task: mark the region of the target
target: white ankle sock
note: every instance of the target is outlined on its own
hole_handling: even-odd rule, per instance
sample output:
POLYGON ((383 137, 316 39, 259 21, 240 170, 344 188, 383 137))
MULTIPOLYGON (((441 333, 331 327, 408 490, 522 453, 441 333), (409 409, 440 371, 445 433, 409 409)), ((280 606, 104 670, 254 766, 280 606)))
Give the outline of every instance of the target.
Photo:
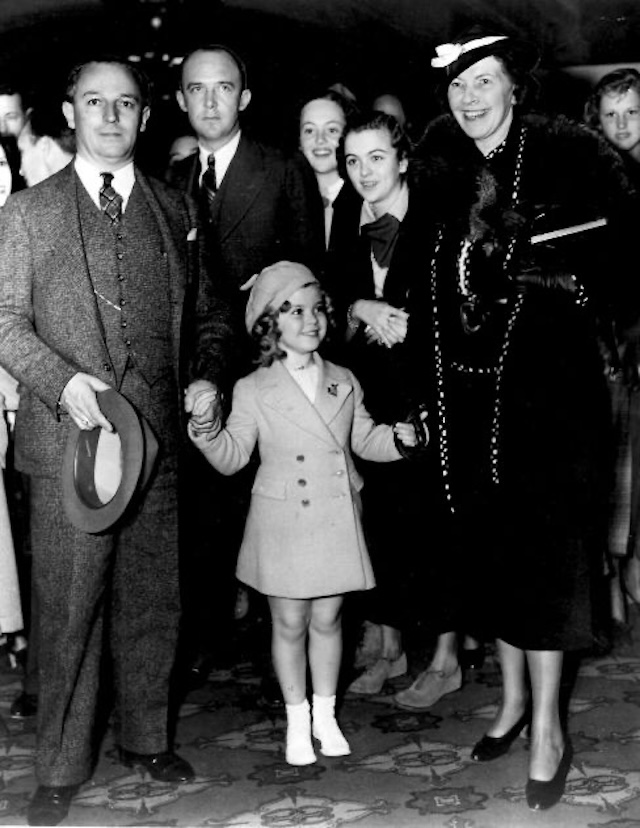
POLYGON ((320 741, 322 754, 328 756, 344 756, 351 753, 349 745, 339 727, 335 718, 335 696, 325 697, 313 694, 313 736, 320 741))
POLYGON ((315 763, 316 758, 311 741, 311 719, 309 703, 306 698, 302 703, 293 705, 285 704, 287 719, 286 746, 286 760, 288 764, 299 766, 315 763))

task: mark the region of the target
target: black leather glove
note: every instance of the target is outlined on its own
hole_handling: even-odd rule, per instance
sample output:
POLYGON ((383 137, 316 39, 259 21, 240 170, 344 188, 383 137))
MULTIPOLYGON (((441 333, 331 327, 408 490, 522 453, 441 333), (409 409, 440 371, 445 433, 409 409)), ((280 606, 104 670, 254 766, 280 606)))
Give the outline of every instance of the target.
POLYGON ((403 421, 412 425, 415 432, 417 441, 415 446, 408 446, 401 442, 398 437, 394 434, 395 445, 404 459, 411 459, 425 452, 429 442, 429 431, 427 425, 428 410, 425 404, 420 404, 411 409, 403 421))

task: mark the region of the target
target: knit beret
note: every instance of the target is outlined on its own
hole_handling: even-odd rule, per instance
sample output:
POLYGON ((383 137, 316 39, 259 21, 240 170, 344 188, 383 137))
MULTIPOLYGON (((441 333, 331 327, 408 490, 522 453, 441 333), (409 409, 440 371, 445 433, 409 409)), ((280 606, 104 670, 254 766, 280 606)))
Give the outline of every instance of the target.
POLYGON ((318 281, 309 268, 300 263, 285 261, 281 261, 265 268, 243 287, 251 289, 245 312, 245 325, 250 334, 259 317, 267 310, 278 310, 287 299, 298 290, 312 284, 319 285, 318 281))

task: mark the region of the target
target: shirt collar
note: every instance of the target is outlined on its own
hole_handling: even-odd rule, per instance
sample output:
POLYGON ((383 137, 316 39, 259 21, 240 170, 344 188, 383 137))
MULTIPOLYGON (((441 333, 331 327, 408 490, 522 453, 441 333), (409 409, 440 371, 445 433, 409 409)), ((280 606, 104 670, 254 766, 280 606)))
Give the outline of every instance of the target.
MULTIPOLYGON (((240 129, 225 145, 213 153, 215 159, 216 181, 218 187, 219 187, 230 164, 237 150, 241 136, 240 129)), ((208 165, 208 158, 212 153, 199 144, 200 173, 199 180, 201 184, 202 176, 208 165)))
MULTIPOLYGON (((401 186, 399 193, 390 206, 387 212, 402 222, 408 210, 409 200, 409 189, 405 180, 401 186)), ((360 219, 360 227, 365 224, 375 222, 376 218, 371 207, 367 201, 363 201, 360 219)))
POLYGON ((341 178, 339 178, 329 186, 322 194, 330 202, 331 206, 339 194, 344 184, 344 180, 341 178))
MULTIPOLYGON (((96 205, 100 206, 99 192, 103 185, 102 173, 108 170, 100 169, 81 156, 76 155, 74 161, 75 170, 81 182, 96 205)), ((125 210, 135 182, 135 174, 133 160, 113 173, 112 187, 123 197, 123 213, 125 210)))

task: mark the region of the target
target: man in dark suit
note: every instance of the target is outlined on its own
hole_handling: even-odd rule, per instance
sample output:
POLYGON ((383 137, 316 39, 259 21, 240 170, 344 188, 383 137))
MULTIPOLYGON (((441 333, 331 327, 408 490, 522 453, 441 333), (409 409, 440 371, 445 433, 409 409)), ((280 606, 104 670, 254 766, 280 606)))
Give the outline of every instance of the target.
MULTIPOLYGON (((196 197, 201 207, 206 249, 212 271, 228 285, 239 330, 241 329, 248 293, 240 288, 265 267, 283 259, 302 262, 315 270, 324 251, 323 226, 316 213, 319 204, 315 178, 304 157, 288 158, 280 151, 253 140, 241 127, 241 115, 252 101, 244 63, 236 53, 224 45, 208 45, 190 52, 183 61, 177 99, 198 139, 198 151, 173 167, 170 183, 196 197)), ((214 656, 223 659, 219 644, 229 640, 235 593, 233 571, 242 533, 253 467, 232 480, 222 479, 198 456, 193 456, 192 493, 184 499, 190 511, 197 510, 186 523, 194 530, 184 539, 186 566, 194 581, 190 593, 191 624, 187 624, 191 681, 196 684, 205 678, 214 656), (224 504, 221 521, 214 526, 199 503, 213 500, 224 504), (211 538, 215 537, 216 555, 211 550, 211 538), (216 583, 215 597, 210 584, 216 583)), ((251 368, 249 338, 245 336, 236 355, 235 370, 237 377, 251 368)))
MULTIPOLYGON (((206 232, 208 253, 219 261, 222 275, 237 290, 253 275, 269 264, 284 258, 315 266, 324 249, 324 240, 318 232, 315 217, 317 198, 317 185, 311 169, 297 159, 289 158, 277 149, 257 142, 242 131, 240 119, 252 100, 245 65, 239 56, 225 46, 215 45, 197 49, 186 56, 182 65, 180 87, 177 91, 178 104, 187 115, 198 140, 199 151, 176 165, 172 174, 172 183, 200 200, 207 221, 206 232), (213 156, 215 183, 205 176, 213 156)), ((247 294, 240 294, 238 298, 243 312, 247 294)))
POLYGON ((137 140, 149 116, 147 83, 136 66, 110 57, 84 63, 71 72, 63 112, 76 134, 77 153, 73 162, 47 180, 12 197, 0 214, 0 361, 23 386, 16 427, 16 465, 31 478, 31 523, 34 583, 39 597, 39 700, 36 757, 37 791, 28 808, 29 825, 55 825, 65 818, 75 791, 91 774, 104 634, 108 632, 114 703, 114 737, 122 763, 145 770, 156 780, 177 784, 194 778, 192 767, 172 751, 168 736, 169 679, 174 663, 179 620, 177 476, 183 429, 181 422, 186 345, 207 344, 192 368, 196 376, 209 375, 188 385, 185 406, 205 430, 213 412, 204 411, 198 393, 221 376, 230 331, 228 310, 200 273, 195 210, 189 199, 144 176, 132 161, 137 140), (61 493, 60 470, 71 421, 83 430, 112 427, 100 409, 96 394, 112 386, 128 399, 147 420, 159 443, 158 460, 148 485, 117 523, 100 535, 80 531, 67 519, 61 493))

